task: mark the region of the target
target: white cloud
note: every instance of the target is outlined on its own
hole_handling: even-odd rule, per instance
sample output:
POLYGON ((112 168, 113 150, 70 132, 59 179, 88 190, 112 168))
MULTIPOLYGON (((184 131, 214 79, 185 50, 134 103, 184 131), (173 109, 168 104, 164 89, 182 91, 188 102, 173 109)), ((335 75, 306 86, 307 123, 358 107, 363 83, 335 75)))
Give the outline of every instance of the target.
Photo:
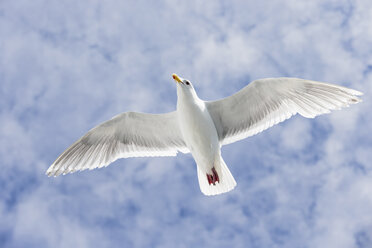
POLYGON ((372 243, 371 193, 371 127, 371 104, 367 97, 372 93, 371 52, 371 1, 329 1, 270 1, 198 2, 168 1, 153 3, 138 1, 134 3, 108 1, 104 2, 77 3, 73 1, 47 2, 7 1, 0 4, 0 47, 0 120, 1 154, 0 244, 4 246, 111 247, 119 246, 142 247, 154 246, 171 247, 210 246, 259 247, 367 247, 372 243), (44 171, 60 152, 90 128, 122 111, 163 112, 175 110, 176 92, 170 75, 174 72, 192 80, 201 98, 210 99, 227 96, 246 85, 250 81, 261 77, 292 76, 342 84, 365 92, 364 102, 345 110, 311 120, 297 117, 246 140, 223 148, 223 156, 239 184, 232 193, 216 197, 205 197, 199 192, 194 162, 189 154, 173 158, 149 158, 120 160, 107 168, 52 179, 44 176, 44 171))

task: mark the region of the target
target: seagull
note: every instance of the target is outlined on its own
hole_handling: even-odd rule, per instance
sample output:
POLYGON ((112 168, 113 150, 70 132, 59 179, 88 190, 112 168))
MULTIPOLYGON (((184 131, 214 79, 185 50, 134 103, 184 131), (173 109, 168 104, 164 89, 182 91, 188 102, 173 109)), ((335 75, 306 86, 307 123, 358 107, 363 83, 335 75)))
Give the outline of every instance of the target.
POLYGON ((177 87, 177 109, 173 112, 161 114, 152 114, 133 112, 126 112, 118 115, 92 129, 63 152, 48 169, 46 173, 49 176, 57 176, 87 169, 101 168, 120 158, 158 156, 176 156, 178 152, 191 153, 196 163, 199 186, 202 193, 206 195, 216 195, 231 191, 236 186, 236 182, 221 155, 221 146, 240 140, 259 133, 289 118, 297 113, 307 118, 312 118, 316 116, 360 102, 362 93, 356 90, 332 84, 296 78, 268 78, 255 80, 233 95, 216 101, 204 101, 199 98, 191 82, 173 74, 177 87))

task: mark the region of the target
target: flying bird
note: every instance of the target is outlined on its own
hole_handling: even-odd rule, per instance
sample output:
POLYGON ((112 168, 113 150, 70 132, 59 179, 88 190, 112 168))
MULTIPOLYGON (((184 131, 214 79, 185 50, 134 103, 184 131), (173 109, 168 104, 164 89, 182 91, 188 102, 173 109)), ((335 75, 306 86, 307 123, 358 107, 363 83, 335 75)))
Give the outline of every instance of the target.
POLYGON ((191 153, 196 163, 198 179, 201 192, 207 195, 215 195, 230 191, 236 186, 236 182, 224 161, 221 155, 221 146, 249 137, 285 120, 298 113, 308 119, 362 101, 357 96, 363 95, 359 91, 332 84, 295 78, 270 78, 255 80, 236 93, 226 98, 214 101, 204 101, 199 98, 191 82, 173 74, 177 87, 177 111, 163 114, 150 114, 134 112, 126 112, 118 115, 92 129, 63 152, 48 169, 46 173, 49 177, 89 169, 100 168, 108 165, 119 158, 157 156, 176 156, 177 152, 191 153))

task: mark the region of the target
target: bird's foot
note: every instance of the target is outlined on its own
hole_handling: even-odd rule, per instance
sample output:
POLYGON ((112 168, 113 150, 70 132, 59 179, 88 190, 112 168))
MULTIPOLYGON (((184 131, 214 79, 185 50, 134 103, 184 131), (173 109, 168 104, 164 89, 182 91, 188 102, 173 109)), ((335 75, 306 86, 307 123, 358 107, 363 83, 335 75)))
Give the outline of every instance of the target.
POLYGON ((219 184, 220 180, 219 182, 219 177, 214 167, 212 169, 212 174, 208 174, 208 173, 206 174, 208 181, 209 185, 213 184, 214 185, 215 185, 217 181, 219 184))

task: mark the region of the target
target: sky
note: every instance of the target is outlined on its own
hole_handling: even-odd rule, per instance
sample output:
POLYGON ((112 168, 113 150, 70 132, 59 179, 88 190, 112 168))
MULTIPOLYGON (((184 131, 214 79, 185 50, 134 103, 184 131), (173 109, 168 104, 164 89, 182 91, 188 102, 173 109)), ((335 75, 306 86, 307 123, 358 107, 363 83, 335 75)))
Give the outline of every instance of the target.
POLYGON ((307 248, 317 247, 358 248, 372 247, 372 105, 370 98, 372 91, 372 0, 259 1, 248 0, 236 1, 140 1, 0 0, 0 247, 241 247, 264 248, 268 247, 307 248), (176 107, 176 86, 171 77, 172 72, 192 81, 200 99, 211 100, 228 96, 242 88, 252 80, 269 77, 296 77, 338 84, 364 92, 363 103, 313 119, 296 116, 253 137, 222 147, 222 155, 238 184, 232 192, 213 197, 204 196, 199 190, 195 163, 190 154, 180 154, 176 157, 156 158, 131 158, 118 160, 106 168, 71 174, 55 178, 45 177, 45 171, 66 148, 93 127, 121 112, 132 111, 159 113, 174 111, 176 107))

